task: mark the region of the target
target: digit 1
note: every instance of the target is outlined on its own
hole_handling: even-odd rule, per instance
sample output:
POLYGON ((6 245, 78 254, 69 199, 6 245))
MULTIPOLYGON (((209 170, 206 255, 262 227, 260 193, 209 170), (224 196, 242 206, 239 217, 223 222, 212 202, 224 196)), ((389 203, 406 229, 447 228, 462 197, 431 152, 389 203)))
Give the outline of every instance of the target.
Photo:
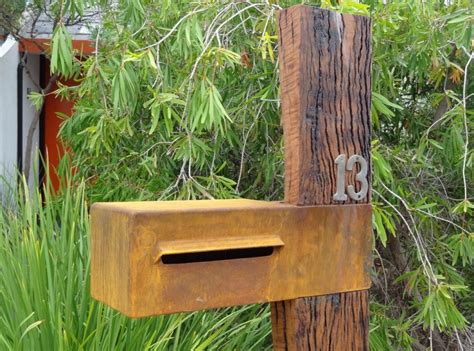
POLYGON ((345 201, 347 200, 347 196, 345 193, 345 175, 346 155, 344 154, 339 154, 335 160, 335 164, 337 165, 336 182, 336 192, 333 196, 333 200, 336 201, 345 201))

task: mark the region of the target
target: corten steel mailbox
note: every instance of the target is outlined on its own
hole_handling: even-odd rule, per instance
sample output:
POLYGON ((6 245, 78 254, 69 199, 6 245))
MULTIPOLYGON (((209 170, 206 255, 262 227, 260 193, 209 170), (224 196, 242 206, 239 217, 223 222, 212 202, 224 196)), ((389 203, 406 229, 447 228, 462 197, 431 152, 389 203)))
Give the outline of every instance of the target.
POLYGON ((370 205, 322 206, 310 206, 300 207, 283 203, 249 200, 203 200, 189 201, 103 203, 94 204, 92 208, 92 296, 131 317, 139 317, 246 304, 286 300, 295 298, 366 289, 370 286, 369 273, 372 243, 370 205))

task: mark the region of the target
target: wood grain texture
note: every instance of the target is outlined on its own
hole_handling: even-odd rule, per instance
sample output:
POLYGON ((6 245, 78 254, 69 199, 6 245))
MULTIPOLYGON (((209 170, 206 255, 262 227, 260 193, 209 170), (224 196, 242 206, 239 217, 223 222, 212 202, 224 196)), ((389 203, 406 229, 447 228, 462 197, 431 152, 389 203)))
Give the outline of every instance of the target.
MULTIPOLYGON (((285 202, 300 205, 320 205, 333 203, 332 196, 336 191, 336 168, 333 161, 340 154, 353 155, 357 153, 369 161, 369 177, 370 173, 370 142, 371 136, 370 113, 371 89, 371 42, 370 19, 363 17, 339 13, 300 5, 281 11, 279 16, 280 62, 280 86, 285 148, 285 202)), ((354 172, 346 177, 347 184, 356 184, 356 191, 358 187, 354 172)), ((370 192, 365 202, 370 202, 370 192)))
MULTIPOLYGON (((369 165, 368 180, 370 189, 371 181, 370 143, 371 137, 370 109, 371 97, 371 24, 369 18, 333 12, 302 5, 281 11, 279 15, 280 73, 281 101, 285 148, 285 202, 297 205, 315 205, 361 203, 370 203, 370 191, 363 201, 348 200, 344 202, 333 202, 333 195, 336 191, 336 167, 333 160, 340 154, 350 155, 358 154, 365 158, 369 165)), ((275 350, 368 350, 368 291, 358 291, 272 303, 273 344, 275 350)), ((346 171, 346 185, 353 184, 358 192, 359 184, 355 181, 356 169, 351 173, 346 171)))
POLYGON ((368 290, 322 296, 315 298, 301 298, 272 304, 273 342, 273 350, 335 350, 339 351, 368 350, 368 290))

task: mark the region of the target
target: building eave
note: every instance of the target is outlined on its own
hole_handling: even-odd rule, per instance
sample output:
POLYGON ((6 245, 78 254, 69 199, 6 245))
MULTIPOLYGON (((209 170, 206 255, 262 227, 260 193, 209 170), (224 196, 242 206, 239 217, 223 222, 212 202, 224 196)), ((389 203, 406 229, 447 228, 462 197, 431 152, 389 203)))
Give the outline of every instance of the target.
MULTIPOLYGON (((20 38, 19 48, 20 52, 24 52, 32 54, 42 54, 49 51, 51 39, 37 38, 33 39, 29 38, 20 38)), ((72 40, 72 46, 78 56, 85 56, 93 54, 95 51, 95 43, 91 40, 83 39, 79 40, 75 39, 77 40, 72 40)))

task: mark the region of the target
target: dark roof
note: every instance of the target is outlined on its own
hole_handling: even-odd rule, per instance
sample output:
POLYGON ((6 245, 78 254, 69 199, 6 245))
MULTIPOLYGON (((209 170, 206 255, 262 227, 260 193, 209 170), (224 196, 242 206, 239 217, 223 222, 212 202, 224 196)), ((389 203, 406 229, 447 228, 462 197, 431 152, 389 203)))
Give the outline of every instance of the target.
MULTIPOLYGON (((39 12, 27 7, 23 14, 23 24, 20 33, 21 37, 31 39, 51 39, 54 25, 54 19, 47 8, 39 12)), ((83 16, 78 19, 63 19, 68 31, 71 35, 73 40, 90 40, 91 32, 100 24, 101 18, 101 14, 98 8, 90 8, 85 10, 83 16)))

